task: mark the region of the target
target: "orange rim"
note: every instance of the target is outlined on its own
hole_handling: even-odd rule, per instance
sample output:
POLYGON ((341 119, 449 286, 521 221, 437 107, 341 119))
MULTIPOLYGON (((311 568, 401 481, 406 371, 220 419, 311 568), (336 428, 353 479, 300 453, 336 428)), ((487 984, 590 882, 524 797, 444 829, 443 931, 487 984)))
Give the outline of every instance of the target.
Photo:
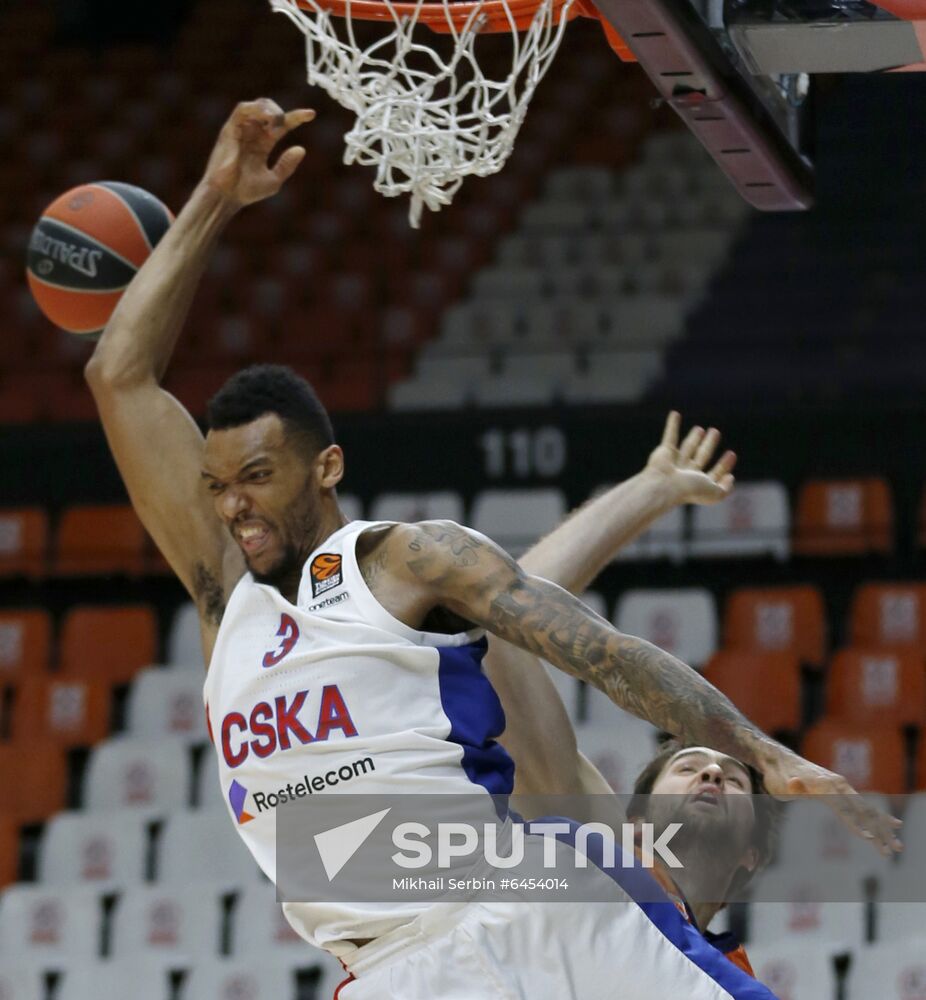
MULTIPOLYGON (((486 20, 481 30, 488 33, 510 31, 513 24, 520 32, 529 27, 540 4, 540 0, 486 0, 481 6, 478 0, 454 0, 447 6, 440 2, 423 2, 419 8, 416 3, 398 2, 392 4, 392 10, 379 0, 317 0, 317 6, 338 17, 375 21, 393 21, 393 12, 400 17, 417 17, 417 21, 440 33, 449 33, 453 28, 462 29, 476 9, 486 20)), ((556 18, 565 4, 566 0, 554 0, 552 13, 556 18)), ((311 12, 314 8, 307 2, 297 0, 300 7, 311 12)), ((578 5, 574 5, 569 14, 570 20, 579 14, 578 5)))

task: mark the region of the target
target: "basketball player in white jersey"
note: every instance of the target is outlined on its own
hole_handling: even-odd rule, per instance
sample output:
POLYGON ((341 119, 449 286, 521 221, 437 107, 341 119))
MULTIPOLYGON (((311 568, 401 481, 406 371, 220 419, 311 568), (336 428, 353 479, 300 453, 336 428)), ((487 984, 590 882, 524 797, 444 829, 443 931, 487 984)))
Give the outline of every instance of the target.
MULTIPOLYGON (((210 406, 210 430, 205 440, 187 413, 159 384, 211 249, 223 227, 241 207, 273 195, 297 168, 305 150, 290 147, 268 168, 268 157, 279 139, 314 115, 262 101, 239 105, 221 133, 201 183, 123 297, 86 370, 108 439, 137 512, 198 606, 208 670, 205 696, 230 816, 263 871, 275 877, 275 809, 264 805, 300 775, 319 791, 406 792, 511 792, 514 765, 495 739, 506 725, 500 703, 481 669, 482 629, 602 689, 620 706, 691 743, 707 744, 760 770, 773 795, 805 790, 843 795, 845 814, 888 849, 895 841, 890 821, 868 809, 841 778, 803 760, 760 732, 698 674, 652 644, 618 633, 557 585, 527 573, 487 539, 447 521, 409 525, 345 523, 335 494, 345 466, 326 415, 307 384, 276 367, 246 370, 228 382, 210 406)), ((465 904, 461 906, 289 904, 287 917, 306 939, 341 957, 355 978, 343 991, 342 998, 602 997, 648 998, 679 992, 693 999, 769 996, 759 985, 701 949, 702 938, 687 925, 661 926, 635 906, 465 904)))

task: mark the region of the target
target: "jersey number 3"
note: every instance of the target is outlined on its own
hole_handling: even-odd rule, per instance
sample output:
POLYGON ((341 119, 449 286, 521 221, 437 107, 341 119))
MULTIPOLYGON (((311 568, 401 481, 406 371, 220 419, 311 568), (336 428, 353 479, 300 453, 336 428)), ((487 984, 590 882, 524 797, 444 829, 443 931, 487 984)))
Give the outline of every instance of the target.
POLYGON ((284 613, 281 617, 280 625, 276 635, 282 638, 278 647, 264 655, 262 662, 263 668, 270 668, 280 663, 292 650, 299 638, 299 629, 295 621, 289 615, 284 613))

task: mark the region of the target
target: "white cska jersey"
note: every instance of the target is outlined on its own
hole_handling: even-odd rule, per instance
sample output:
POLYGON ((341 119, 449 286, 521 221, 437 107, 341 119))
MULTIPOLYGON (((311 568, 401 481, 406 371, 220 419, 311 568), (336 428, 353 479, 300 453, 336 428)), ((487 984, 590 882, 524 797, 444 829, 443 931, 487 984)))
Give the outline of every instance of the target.
MULTIPOLYGON (((505 727, 503 707, 480 666, 487 644, 481 630, 450 635, 418 632, 394 618, 373 596, 359 570, 354 546, 362 532, 387 522, 354 522, 341 528, 321 544, 306 561, 295 606, 274 587, 257 583, 248 572, 236 585, 225 610, 204 687, 207 718, 217 755, 223 794, 240 835, 266 876, 275 881, 276 810, 288 786, 303 785, 300 795, 320 793, 471 793, 481 788, 494 795, 512 792, 514 762, 495 740, 505 727)), ((431 903, 284 903, 287 918, 307 941, 341 955, 350 950, 349 940, 374 938, 411 921, 431 903)))

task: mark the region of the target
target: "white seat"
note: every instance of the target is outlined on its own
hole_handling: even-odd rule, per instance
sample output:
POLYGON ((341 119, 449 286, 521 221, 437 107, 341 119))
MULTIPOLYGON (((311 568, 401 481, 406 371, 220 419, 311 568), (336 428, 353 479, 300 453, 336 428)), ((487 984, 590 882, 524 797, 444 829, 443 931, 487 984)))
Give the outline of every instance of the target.
POLYGON ((432 379, 441 383, 458 380, 467 387, 489 373, 489 359, 483 354, 477 355, 439 356, 424 356, 419 358, 416 368, 416 379, 421 380, 432 379))
POLYGON ((189 668, 201 676, 205 670, 200 633, 198 611, 191 600, 180 606, 173 617, 167 642, 168 652, 168 666, 189 668))
POLYGON ((138 739, 123 736, 111 738, 97 745, 91 752, 87 770, 84 799, 86 808, 92 811, 126 808, 163 809, 186 807, 190 798, 191 759, 188 739, 138 739))
POLYGON ((228 810, 177 812, 170 815, 161 834, 157 880, 164 885, 183 885, 198 881, 233 886, 251 883, 262 878, 260 870, 234 829, 234 820, 228 810))
POLYGON ((845 1000, 918 1000, 926 994, 926 937, 921 931, 921 937, 907 941, 869 945, 859 949, 853 955, 847 982, 845 1000))
POLYGON ((665 514, 635 540, 624 547, 615 558, 620 561, 640 561, 666 558, 675 563, 683 562, 686 552, 686 545, 684 537, 684 510, 677 506, 665 514))
POLYGON ((811 878, 804 882, 802 887, 797 879, 792 879, 789 888, 781 884, 789 878, 775 868, 769 868, 758 877, 752 887, 752 895, 778 900, 789 894, 787 888, 793 889, 791 902, 754 901, 749 904, 749 939, 766 944, 782 941, 808 942, 837 951, 848 951, 861 945, 865 939, 865 903, 860 901, 830 902, 820 901, 824 898, 811 878))
POLYGON ((371 504, 370 519, 376 521, 418 522, 422 520, 447 519, 460 523, 464 517, 464 506, 462 498, 459 494, 448 490, 424 493, 385 493, 376 497, 371 504))
POLYGON ((587 371, 574 373, 564 382, 562 389, 563 399, 571 403, 630 402, 639 400, 661 371, 662 359, 660 352, 650 351, 595 350, 589 353, 587 361, 587 371))
POLYGON ((677 338, 683 329, 685 306, 680 298, 663 295, 640 295, 603 300, 601 306, 605 316, 604 329, 608 340, 616 347, 646 347, 654 349, 663 347, 677 338))
POLYGON ((202 756, 200 760, 196 777, 196 786, 194 800, 196 807, 200 809, 218 811, 227 807, 221 783, 216 755, 210 746, 202 756))
POLYGON ((703 587, 672 590, 631 590, 622 595, 615 610, 615 625, 621 632, 646 639, 692 666, 700 669, 717 649, 717 613, 713 595, 703 587))
POLYGON ((576 357, 573 351, 533 351, 521 352, 512 350, 505 357, 503 371, 504 375, 525 380, 550 381, 557 381, 576 368, 576 357))
POLYGON ((46 992, 44 971, 42 967, 21 959, 6 957, 0 964, 0 997, 4 1000, 45 1000, 46 992))
POLYGON ((38 864, 39 881, 47 885, 71 885, 79 883, 93 883, 100 886, 139 884, 145 878, 145 861, 148 839, 147 827, 150 817, 140 810, 113 810, 90 813, 63 812, 54 816, 46 826, 39 851, 38 864))
POLYGON ((277 955, 273 958, 265 957, 261 960, 252 955, 248 960, 227 959, 199 960, 192 969, 184 984, 181 994, 182 1000, 272 1000, 296 1000, 296 970, 294 966, 281 963, 277 955))
POLYGON ((131 959, 114 959, 71 966, 63 972, 55 996, 55 1000, 98 1000, 102 997, 110 997, 114 1000, 131 997, 131 1000, 170 1000, 172 995, 171 980, 172 967, 155 958, 135 956, 131 959))
MULTIPOLYGON (((918 851, 912 851, 908 850, 893 864, 880 881, 877 898, 875 939, 882 942, 898 941, 923 935, 926 922, 926 874, 918 851)), ((904 840, 908 845, 920 845, 924 842, 917 835, 917 831, 907 829, 906 824, 901 833, 904 840)))
POLYGON ((587 693, 590 721, 576 725, 576 734, 579 748, 598 769, 614 790, 620 794, 631 793, 636 778, 652 759, 657 750, 656 737, 658 731, 648 723, 621 710, 598 689, 588 688, 587 693))
POLYGON ((130 735, 138 739, 152 739, 166 737, 200 743, 208 738, 202 698, 203 678, 192 671, 184 672, 154 668, 147 668, 136 675, 129 691, 126 708, 126 727, 130 735))
MULTIPOLYGON (((99 953, 102 918, 101 895, 96 889, 81 887, 62 888, 22 884, 15 884, 8 887, 0 897, 0 968, 14 955, 51 964, 53 959, 89 959, 99 953)), ((0 989, 0 998, 5 995, 0 989)))
POLYGON ((477 405, 484 408, 505 408, 522 406, 533 407, 548 406, 554 399, 557 380, 555 376, 540 377, 536 376, 504 375, 494 375, 483 380, 475 387, 474 398, 477 405))
POLYGON ((120 894, 116 904, 111 926, 111 955, 116 958, 153 954, 168 956, 184 955, 194 957, 218 955, 221 943, 222 909, 222 888, 197 885, 192 887, 144 885, 133 887, 120 894))
POLYGON ((468 400, 468 389, 466 385, 457 381, 439 382, 430 379, 420 380, 416 378, 394 383, 389 386, 387 394, 390 408, 399 411, 428 410, 450 410, 462 408, 468 400))
POLYGON ((506 490, 487 490, 480 493, 474 499, 471 514, 472 526, 514 555, 520 555, 541 537, 556 527, 566 514, 565 496, 558 489, 546 488, 540 489, 506 490))
POLYGON ((702 557, 740 557, 770 554, 780 561, 786 560, 790 553, 790 520, 787 491, 782 483, 773 481, 738 483, 732 495, 721 503, 709 506, 697 506, 693 509, 692 536, 689 549, 690 555, 702 557))
POLYGON ((587 230, 594 217, 594 210, 584 201, 558 201, 540 202, 528 205, 522 213, 520 221, 520 229, 529 234, 537 233, 560 234, 564 235, 573 231, 587 230))
POLYGON ((750 944, 747 949, 749 959, 758 980, 768 986, 775 995, 783 1000, 836 1000, 837 979, 832 954, 819 946, 796 944, 790 941, 782 941, 777 943, 764 943, 750 944))
POLYGON ((543 295, 543 274, 538 270, 527 267, 512 267, 501 265, 481 270, 475 277, 473 283, 473 297, 477 300, 535 300, 543 295))

